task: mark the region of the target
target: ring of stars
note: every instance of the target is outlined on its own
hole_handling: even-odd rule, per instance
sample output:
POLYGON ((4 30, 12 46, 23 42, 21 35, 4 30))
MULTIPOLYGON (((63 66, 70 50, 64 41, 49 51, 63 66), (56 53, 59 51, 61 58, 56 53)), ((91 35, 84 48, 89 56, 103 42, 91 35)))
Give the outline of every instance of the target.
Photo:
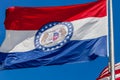
POLYGON ((52 51, 60 48, 65 45, 68 41, 70 41, 71 38, 73 33, 73 27, 72 23, 68 22, 52 22, 50 23, 49 23, 45 25, 40 29, 38 31, 35 36, 34 43, 34 44, 36 48, 46 52, 47 51, 52 51), (58 24, 66 26, 68 30, 68 34, 65 36, 64 40, 53 46, 49 47, 45 47, 45 46, 40 44, 40 39, 43 32, 57 25, 58 25, 58 24))

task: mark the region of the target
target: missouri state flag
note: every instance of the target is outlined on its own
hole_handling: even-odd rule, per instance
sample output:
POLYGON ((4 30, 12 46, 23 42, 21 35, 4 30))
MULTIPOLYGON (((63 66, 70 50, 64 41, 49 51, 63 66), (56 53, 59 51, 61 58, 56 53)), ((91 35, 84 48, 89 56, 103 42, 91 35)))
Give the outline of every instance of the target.
POLYGON ((3 43, 0 47, 0 59, 1 69, 8 69, 25 68, 43 66, 56 65, 60 65, 68 63, 85 62, 87 62, 95 59, 99 56, 107 56, 108 40, 108 20, 107 11, 106 0, 99 0, 99 1, 87 3, 85 4, 80 4, 65 6, 42 7, 19 7, 17 6, 8 8, 6 11, 5 25, 6 33, 6 37, 3 43))

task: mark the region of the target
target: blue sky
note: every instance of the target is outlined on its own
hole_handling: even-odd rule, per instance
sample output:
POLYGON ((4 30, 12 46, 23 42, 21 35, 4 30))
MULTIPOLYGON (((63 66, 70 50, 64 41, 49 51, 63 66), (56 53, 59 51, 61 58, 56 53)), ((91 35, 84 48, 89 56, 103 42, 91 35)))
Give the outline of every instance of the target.
MULTIPOLYGON (((64 65, 60 66, 51 66, 35 68, 25 69, 14 70, 4 71, 0 71, 0 80, 95 80, 98 76, 101 71, 108 63, 108 59, 106 58, 101 58, 101 57, 93 61, 85 63, 69 64, 64 65)), ((0 30, 1 28, 0 37, 0 44, 1 44, 4 38, 4 26, 5 12, 6 8, 13 6, 47 6, 52 6, 67 5, 74 4, 85 3, 95 1, 97 0, 0 0, 0 30)), ((114 26, 115 44, 115 61, 118 62, 120 61, 120 0, 114 0, 113 2, 114 22, 114 26)))

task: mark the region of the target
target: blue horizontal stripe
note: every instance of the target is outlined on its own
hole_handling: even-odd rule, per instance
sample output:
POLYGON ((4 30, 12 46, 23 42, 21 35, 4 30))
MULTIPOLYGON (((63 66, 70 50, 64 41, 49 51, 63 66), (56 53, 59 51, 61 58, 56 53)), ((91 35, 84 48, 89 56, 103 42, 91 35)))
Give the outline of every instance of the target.
POLYGON ((105 36, 97 38, 94 39, 86 40, 74 40, 69 42, 61 48, 57 50, 48 52, 44 52, 39 50, 40 49, 36 49, 26 52, 17 52, 10 54, 12 53, 7 54, 1 53, 0 54, 2 57, 0 63, 2 64, 2 68, 5 69, 11 69, 22 68, 26 68, 42 66, 55 65, 59 65, 67 63, 81 62, 85 62, 90 61, 95 59, 99 56, 107 56, 107 37, 105 36))

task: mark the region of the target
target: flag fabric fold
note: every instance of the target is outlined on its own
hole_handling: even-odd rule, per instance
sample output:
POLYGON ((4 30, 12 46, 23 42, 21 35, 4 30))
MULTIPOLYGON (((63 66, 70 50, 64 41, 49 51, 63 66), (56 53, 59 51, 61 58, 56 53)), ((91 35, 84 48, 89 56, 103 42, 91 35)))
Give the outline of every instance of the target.
POLYGON ((0 53, 1 57, 0 59, 1 69, 8 69, 25 68, 42 66, 55 65, 60 65, 68 63, 85 62, 87 62, 95 59, 99 56, 107 56, 108 40, 108 19, 106 5, 106 0, 100 0, 102 1, 98 1, 84 4, 73 5, 69 6, 46 7, 11 7, 6 10, 6 17, 5 21, 6 35, 5 41, 3 43, 0 47, 0 53))

